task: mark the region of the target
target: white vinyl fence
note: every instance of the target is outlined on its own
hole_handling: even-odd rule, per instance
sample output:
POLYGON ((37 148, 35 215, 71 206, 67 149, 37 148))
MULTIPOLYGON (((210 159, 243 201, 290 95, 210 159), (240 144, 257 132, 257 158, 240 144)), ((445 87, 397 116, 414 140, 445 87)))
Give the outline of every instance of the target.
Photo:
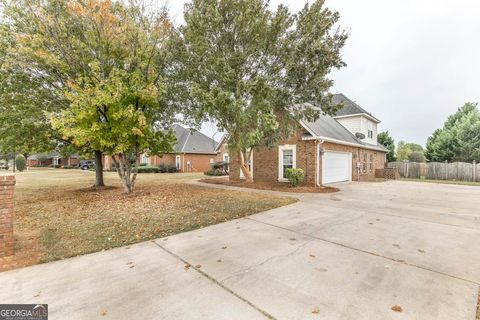
POLYGON ((388 167, 393 168, 397 168, 401 177, 408 178, 418 178, 425 177, 426 179, 439 180, 473 181, 480 182, 480 163, 472 162, 474 163, 456 162, 451 163, 445 162, 431 162, 427 163, 405 162, 392 162, 388 163, 388 167))

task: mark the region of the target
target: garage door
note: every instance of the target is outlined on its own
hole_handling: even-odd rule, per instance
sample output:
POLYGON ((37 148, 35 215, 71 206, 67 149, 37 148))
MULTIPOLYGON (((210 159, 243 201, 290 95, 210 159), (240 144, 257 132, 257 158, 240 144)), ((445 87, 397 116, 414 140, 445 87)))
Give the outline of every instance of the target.
POLYGON ((352 153, 347 153, 326 151, 323 156, 322 167, 322 183, 325 184, 346 181, 350 181, 352 176, 351 172, 352 166, 352 153))

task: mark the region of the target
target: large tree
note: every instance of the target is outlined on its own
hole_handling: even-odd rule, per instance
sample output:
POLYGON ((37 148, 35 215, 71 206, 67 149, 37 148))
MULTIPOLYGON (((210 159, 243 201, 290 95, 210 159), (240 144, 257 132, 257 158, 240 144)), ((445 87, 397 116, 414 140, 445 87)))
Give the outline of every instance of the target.
POLYGON ((400 141, 398 144, 396 152, 397 159, 400 161, 411 160, 409 161, 414 161, 421 160, 423 156, 424 151, 422 146, 418 144, 414 143, 408 143, 404 141, 400 141), (411 155, 414 154, 413 156, 411 155))
POLYGON ((169 40, 173 30, 165 10, 154 11, 140 1, 112 2, 105 0, 75 1, 61 0, 52 0, 41 2, 25 1, 23 10, 16 5, 18 14, 13 17, 25 32, 18 37, 18 54, 27 63, 33 64, 32 69, 53 77, 55 86, 69 102, 69 107, 50 115, 53 126, 62 134, 62 138, 71 141, 78 149, 95 152, 97 163, 97 172, 101 172, 101 154, 106 153, 112 156, 126 193, 133 192, 139 155, 146 152, 154 154, 170 150, 174 139, 172 133, 161 130, 175 117, 176 110, 167 103, 167 94, 169 90, 168 75, 171 68, 169 62, 171 55, 169 40))
POLYGON ((0 140, 0 153, 22 154, 26 157, 33 152, 46 151, 54 148, 54 135, 47 116, 45 112, 58 110, 63 103, 40 78, 11 62, 9 54, 15 47, 15 37, 8 24, 2 21, 0 25, 0 140))
POLYGON ((433 134, 428 139, 426 147, 426 156, 429 161, 461 161, 470 162, 474 160, 480 161, 480 113, 476 103, 467 103, 456 111, 453 115, 449 116, 442 129, 435 130, 433 134))
POLYGON ((394 139, 390 136, 388 131, 384 131, 386 132, 380 132, 377 136, 377 141, 388 149, 387 157, 387 161, 390 162, 396 161, 395 148, 395 143, 394 139))
POLYGON ((291 133, 296 119, 308 118, 312 120, 318 116, 319 109, 311 106, 322 106, 325 112, 332 112, 335 107, 331 105, 331 97, 328 92, 333 82, 326 76, 335 68, 340 68, 345 65, 341 58, 340 51, 347 37, 346 32, 334 28, 340 15, 324 7, 324 0, 319 0, 305 6, 298 14, 292 14, 286 6, 280 5, 272 12, 267 0, 194 0, 186 5, 184 14, 186 25, 182 27, 178 55, 181 60, 183 83, 190 95, 186 104, 197 122, 201 120, 213 120, 221 130, 228 132, 228 145, 233 158, 238 158, 242 172, 248 181, 252 181, 252 176, 247 164, 255 147, 275 145, 280 139, 291 133))

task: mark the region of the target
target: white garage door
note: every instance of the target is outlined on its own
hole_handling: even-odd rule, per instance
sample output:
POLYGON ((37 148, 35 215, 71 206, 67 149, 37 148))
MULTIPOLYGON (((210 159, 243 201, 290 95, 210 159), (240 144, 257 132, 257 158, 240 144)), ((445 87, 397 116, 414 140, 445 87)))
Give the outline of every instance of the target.
POLYGON ((352 171, 352 154, 339 152, 326 151, 323 156, 322 167, 322 183, 325 184, 337 182, 350 181, 352 176, 351 169, 352 171))

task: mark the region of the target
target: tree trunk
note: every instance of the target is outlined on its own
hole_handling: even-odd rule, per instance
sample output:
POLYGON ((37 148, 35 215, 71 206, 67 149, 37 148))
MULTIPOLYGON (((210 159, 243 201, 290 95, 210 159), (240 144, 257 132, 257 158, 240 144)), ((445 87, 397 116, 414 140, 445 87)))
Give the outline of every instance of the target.
POLYGON ((124 154, 120 154, 112 156, 113 163, 114 162, 117 169, 117 172, 122 182, 124 194, 131 194, 133 191, 136 175, 136 171, 132 179, 132 165, 130 159, 124 154))
POLYGON ((103 155, 101 151, 96 150, 94 151, 95 155, 95 170, 96 174, 95 183, 95 187, 102 187, 106 185, 104 185, 103 172, 103 155))
POLYGON ((240 161, 240 168, 245 178, 245 181, 249 183, 253 183, 253 179, 252 174, 248 166, 248 163, 251 157, 251 151, 249 151, 247 157, 245 157, 244 153, 241 151, 239 151, 240 161))

